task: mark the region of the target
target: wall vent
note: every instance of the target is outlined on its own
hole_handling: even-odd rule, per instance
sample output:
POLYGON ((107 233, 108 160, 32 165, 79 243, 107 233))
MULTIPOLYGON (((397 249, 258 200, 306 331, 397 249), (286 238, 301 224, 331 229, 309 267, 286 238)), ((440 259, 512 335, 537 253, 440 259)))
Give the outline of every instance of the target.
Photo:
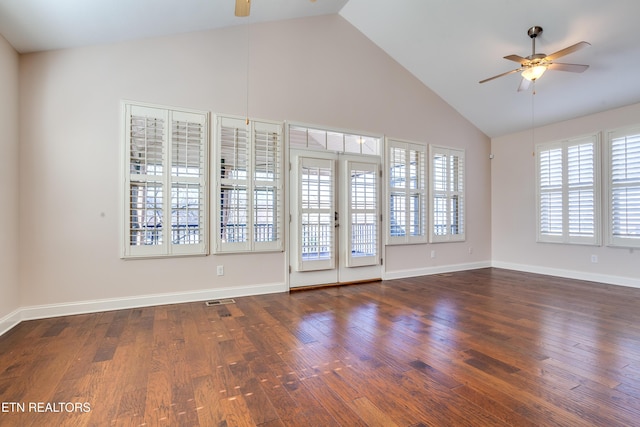
POLYGON ((206 306, 216 306, 228 304, 234 304, 235 300, 231 298, 226 298, 228 299, 222 299, 207 301, 205 303, 206 306))

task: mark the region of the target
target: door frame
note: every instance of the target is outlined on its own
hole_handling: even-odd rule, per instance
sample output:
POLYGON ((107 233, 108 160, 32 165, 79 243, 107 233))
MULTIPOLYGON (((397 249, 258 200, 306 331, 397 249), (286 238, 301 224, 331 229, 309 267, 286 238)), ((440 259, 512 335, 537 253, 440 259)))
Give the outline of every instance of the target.
POLYGON ((383 228, 381 212, 382 208, 382 196, 384 192, 382 177, 382 156, 323 150, 288 148, 286 152, 286 161, 289 165, 288 172, 286 178, 287 186, 285 207, 289 215, 286 244, 286 279, 288 289, 301 289, 307 287, 335 284, 344 284, 380 280, 382 276, 382 266, 384 254, 383 239, 383 228), (375 214, 377 227, 376 245, 377 251, 375 264, 362 266, 355 264, 347 266, 347 254, 344 249, 351 245, 351 237, 346 234, 349 227, 345 226, 337 227, 338 231, 334 236, 334 244, 337 250, 335 257, 335 265, 331 271, 335 272, 335 280, 326 270, 297 272, 294 264, 297 260, 297 253, 292 252, 298 250, 297 231, 292 230, 298 223, 293 217, 296 211, 292 203, 298 201, 298 196, 293 194, 298 189, 298 183, 293 181, 293 177, 299 179, 297 172, 299 157, 308 158, 328 159, 332 161, 335 175, 334 184, 334 199, 335 207, 339 213, 339 221, 346 222, 347 218, 349 199, 350 179, 345 170, 350 164, 362 164, 375 165, 377 185, 376 192, 377 209, 375 214), (292 286, 292 274, 297 274, 296 285, 292 286))

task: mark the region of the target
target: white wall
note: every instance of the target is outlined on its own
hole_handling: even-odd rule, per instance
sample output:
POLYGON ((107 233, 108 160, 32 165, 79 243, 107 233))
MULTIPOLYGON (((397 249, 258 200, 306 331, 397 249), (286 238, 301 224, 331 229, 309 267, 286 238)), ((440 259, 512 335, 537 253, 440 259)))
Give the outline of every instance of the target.
MULTIPOLYGON (((124 99, 241 115, 246 113, 247 27, 241 27, 109 45, 22 55, 20 72, 21 132, 20 194, 21 236, 20 266, 23 307, 109 299, 123 299, 143 295, 194 292, 194 298, 209 290, 223 289, 229 292, 261 291, 260 284, 285 284, 285 254, 237 255, 126 261, 119 259, 120 159, 121 141, 120 100, 124 99), (224 277, 215 276, 217 264, 224 264, 224 277)), ((467 149, 468 243, 438 244, 438 256, 432 260, 426 256, 431 245, 387 249, 387 270, 398 272, 490 260, 490 206, 489 139, 343 19, 337 15, 254 25, 250 27, 249 115, 256 118, 297 121, 386 134, 395 137, 467 149)))
POLYGON ((0 333, 6 329, 5 318, 19 308, 18 237, 18 223, 19 219, 18 210, 18 161, 19 157, 18 144, 18 83, 19 57, 17 53, 1 35, 0 38, 0 95, 0 150, 0 247, 0 333))
MULTIPOLYGON (((603 246, 586 246, 540 243, 536 243, 535 170, 535 159, 532 154, 535 144, 573 137, 625 126, 640 124, 640 103, 535 129, 492 139, 491 147, 495 157, 492 161, 491 175, 492 189, 492 256, 496 266, 623 285, 640 287, 640 251, 603 246), (591 263, 591 255, 598 255, 598 263, 591 263)), ((603 243, 605 235, 603 229, 603 243)))

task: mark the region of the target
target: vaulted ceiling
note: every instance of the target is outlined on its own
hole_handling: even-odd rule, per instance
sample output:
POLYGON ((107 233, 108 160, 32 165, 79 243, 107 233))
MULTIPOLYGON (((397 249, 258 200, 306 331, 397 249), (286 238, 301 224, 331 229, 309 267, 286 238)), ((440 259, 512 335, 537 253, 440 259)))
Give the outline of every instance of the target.
POLYGON ((540 0, 529 2, 507 0, 252 0, 250 19, 234 17, 234 0, 1 0, 0 5, 0 33, 21 53, 83 46, 246 24, 246 20, 262 22, 329 14, 339 14, 489 136, 494 137, 530 128, 640 102, 640 40, 637 35, 640 2, 636 0, 540 0), (587 64, 591 66, 582 74, 550 70, 535 83, 535 91, 517 92, 521 77, 516 73, 482 84, 480 80, 517 68, 517 63, 502 58, 513 53, 525 57, 531 54, 531 42, 526 30, 535 25, 545 29, 536 40, 536 51, 549 54, 583 40, 592 45, 566 56, 560 62, 587 64))

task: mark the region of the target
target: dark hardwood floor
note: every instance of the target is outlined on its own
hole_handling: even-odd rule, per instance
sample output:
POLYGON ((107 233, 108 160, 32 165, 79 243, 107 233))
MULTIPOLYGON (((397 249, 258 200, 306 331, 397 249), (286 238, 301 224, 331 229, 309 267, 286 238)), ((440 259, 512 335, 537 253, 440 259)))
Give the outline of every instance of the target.
POLYGON ((640 290, 495 269, 480 270, 272 295, 237 298, 235 304, 207 307, 203 302, 142 308, 23 322, 0 338, 0 426, 255 426, 640 426, 640 290))

